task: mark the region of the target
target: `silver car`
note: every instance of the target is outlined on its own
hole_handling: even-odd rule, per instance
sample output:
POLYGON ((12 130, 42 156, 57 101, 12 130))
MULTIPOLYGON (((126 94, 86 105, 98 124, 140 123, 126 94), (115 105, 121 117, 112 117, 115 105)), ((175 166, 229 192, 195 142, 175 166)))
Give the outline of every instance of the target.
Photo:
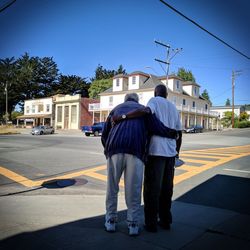
POLYGON ((31 134, 34 135, 38 135, 49 134, 53 134, 54 132, 54 128, 50 126, 46 126, 40 125, 41 126, 37 126, 33 128, 31 134))

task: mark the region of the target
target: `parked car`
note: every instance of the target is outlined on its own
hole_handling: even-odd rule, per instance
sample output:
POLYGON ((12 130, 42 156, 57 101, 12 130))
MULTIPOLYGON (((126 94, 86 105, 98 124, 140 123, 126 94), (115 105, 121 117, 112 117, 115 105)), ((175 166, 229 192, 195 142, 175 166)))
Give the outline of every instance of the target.
POLYGON ((101 134, 104 126, 104 122, 97 122, 99 123, 95 123, 91 126, 82 126, 82 131, 86 134, 84 135, 88 136, 92 135, 97 136, 101 134))
POLYGON ((31 134, 34 135, 38 135, 49 134, 53 134, 54 132, 54 128, 50 126, 45 126, 41 125, 39 126, 33 127, 31 134))
POLYGON ((200 133, 198 132, 202 133, 203 131, 203 127, 199 125, 194 125, 196 126, 192 126, 183 130, 185 131, 183 132, 188 133, 200 133))

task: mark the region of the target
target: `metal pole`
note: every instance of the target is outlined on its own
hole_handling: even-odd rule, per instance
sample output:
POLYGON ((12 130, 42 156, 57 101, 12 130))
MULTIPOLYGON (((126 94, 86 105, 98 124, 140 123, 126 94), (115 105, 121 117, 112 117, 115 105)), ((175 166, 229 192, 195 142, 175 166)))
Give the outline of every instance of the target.
POLYGON ((6 126, 8 122, 8 89, 7 82, 5 87, 6 97, 6 112, 5 117, 6 115, 5 119, 6 117, 6 126))
POLYGON ((234 128, 234 84, 235 76, 234 71, 232 71, 232 128, 234 128))

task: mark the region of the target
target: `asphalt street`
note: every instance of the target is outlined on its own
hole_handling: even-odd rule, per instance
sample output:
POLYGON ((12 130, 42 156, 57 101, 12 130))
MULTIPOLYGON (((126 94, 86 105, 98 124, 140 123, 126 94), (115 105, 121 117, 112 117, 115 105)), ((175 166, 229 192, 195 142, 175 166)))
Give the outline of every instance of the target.
MULTIPOLYGON (((138 249, 180 249, 184 250, 195 249, 239 249, 246 250, 250 248, 250 164, 250 129, 207 132, 200 134, 184 134, 181 157, 186 163, 175 171, 175 184, 173 200, 173 209, 174 223, 170 232, 165 232, 161 230, 155 236, 143 231, 138 238, 132 239, 127 236, 125 217, 124 184, 121 180, 118 208, 119 214, 118 232, 113 235, 104 232, 103 228, 106 181, 106 160, 103 154, 103 149, 99 137, 85 137, 80 131, 72 133, 61 131, 54 135, 34 136, 30 135, 28 131, 18 135, 0 135, 0 249, 138 249)), ((143 224, 143 216, 140 223, 143 224)))

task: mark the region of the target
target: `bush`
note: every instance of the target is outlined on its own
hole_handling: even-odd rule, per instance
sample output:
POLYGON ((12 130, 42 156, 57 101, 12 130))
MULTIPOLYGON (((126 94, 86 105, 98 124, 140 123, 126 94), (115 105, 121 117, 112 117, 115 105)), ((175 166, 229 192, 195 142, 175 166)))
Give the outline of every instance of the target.
POLYGON ((250 127, 250 121, 240 121, 238 124, 238 128, 243 128, 250 127))

